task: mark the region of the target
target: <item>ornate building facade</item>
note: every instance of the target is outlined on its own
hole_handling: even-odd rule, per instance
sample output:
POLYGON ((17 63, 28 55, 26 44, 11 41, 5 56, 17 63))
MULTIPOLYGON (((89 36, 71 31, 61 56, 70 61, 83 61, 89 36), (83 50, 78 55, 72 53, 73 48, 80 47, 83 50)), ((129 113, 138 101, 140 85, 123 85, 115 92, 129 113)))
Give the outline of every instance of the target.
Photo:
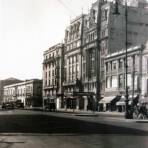
POLYGON ((64 71, 64 44, 60 43, 56 45, 51 47, 47 50, 44 53, 43 70, 43 107, 45 106, 46 102, 48 102, 51 98, 52 100, 53 98, 57 105, 57 108, 61 108, 63 105, 63 89, 64 71))
MULTIPOLYGON (((92 4, 91 8, 88 14, 82 14, 71 21, 69 25, 65 31, 65 42, 63 58, 64 62, 63 67, 63 74, 64 74, 62 86, 64 97, 63 95, 62 107, 67 108, 75 109, 92 110, 97 110, 96 106, 102 97, 109 97, 111 94, 108 93, 106 86, 110 84, 109 78, 107 78, 105 66, 106 62, 106 58, 110 55, 119 52, 123 52, 123 54, 125 50, 126 34, 127 36, 127 47, 139 46, 141 44, 145 44, 147 40, 148 36, 148 11, 146 3, 142 1, 137 2, 134 6, 129 3, 127 9, 128 13, 127 18, 127 23, 125 17, 125 6, 123 3, 119 3, 118 7, 119 15, 114 15, 115 5, 113 2, 109 2, 106 0, 99 0, 92 4), (99 90, 100 97, 97 95, 99 90), (127 24, 127 33, 125 27, 127 24), (100 89, 98 89, 98 84, 100 89)), ((46 75, 52 79, 52 76, 48 76, 44 71, 43 78, 43 85, 48 84, 46 81, 46 75)), ((112 80, 112 84, 118 87, 117 80, 113 75, 112 80)), ((53 91, 53 83, 51 89, 53 91)), ((137 77, 135 74, 135 80, 137 77)), ((118 76, 122 79, 122 76, 118 76)))

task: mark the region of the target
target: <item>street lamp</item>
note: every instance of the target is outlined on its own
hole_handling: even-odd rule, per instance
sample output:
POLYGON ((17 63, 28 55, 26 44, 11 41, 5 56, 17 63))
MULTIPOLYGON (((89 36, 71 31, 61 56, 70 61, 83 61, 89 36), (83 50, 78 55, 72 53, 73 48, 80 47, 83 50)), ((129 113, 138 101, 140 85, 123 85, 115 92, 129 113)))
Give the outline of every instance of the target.
MULTIPOLYGON (((127 4, 127 0, 125 0, 125 98, 126 96, 125 105, 126 108, 125 113, 125 118, 127 119, 131 119, 133 118, 132 113, 131 107, 130 109, 128 102, 129 104, 129 101, 128 96, 129 98, 128 89, 128 60, 127 62, 128 58, 127 60, 128 56, 127 49, 128 48, 127 35, 127 21, 128 17, 127 4)), ((115 0, 115 11, 112 13, 115 15, 119 15, 120 13, 119 14, 118 4, 118 0, 115 0)))

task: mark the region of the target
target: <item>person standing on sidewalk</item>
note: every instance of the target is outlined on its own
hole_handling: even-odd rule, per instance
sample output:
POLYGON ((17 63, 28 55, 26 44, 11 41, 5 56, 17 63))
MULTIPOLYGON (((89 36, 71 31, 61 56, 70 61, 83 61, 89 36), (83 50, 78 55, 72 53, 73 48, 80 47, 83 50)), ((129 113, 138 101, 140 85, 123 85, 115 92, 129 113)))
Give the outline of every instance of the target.
POLYGON ((146 105, 144 103, 140 106, 139 113, 138 119, 139 117, 139 119, 143 119, 148 118, 147 109, 146 110, 146 105))

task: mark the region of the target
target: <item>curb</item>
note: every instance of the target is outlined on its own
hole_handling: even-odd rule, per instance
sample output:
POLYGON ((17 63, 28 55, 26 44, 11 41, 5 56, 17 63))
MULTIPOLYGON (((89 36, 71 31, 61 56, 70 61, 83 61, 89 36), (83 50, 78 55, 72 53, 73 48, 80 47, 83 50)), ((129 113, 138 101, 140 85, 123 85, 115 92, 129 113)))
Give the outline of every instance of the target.
POLYGON ((98 117, 100 115, 94 114, 75 114, 75 116, 81 116, 94 117, 98 117))
POLYGON ((148 123, 148 120, 143 120, 145 119, 141 120, 137 120, 134 122, 141 123, 148 123))
POLYGON ((87 112, 89 113, 85 112, 78 112, 64 111, 57 110, 56 112, 58 113, 71 114, 75 115, 76 116, 88 116, 101 117, 111 117, 120 118, 124 118, 124 114, 113 114, 115 113, 111 114, 113 113, 108 113, 94 112, 87 112))

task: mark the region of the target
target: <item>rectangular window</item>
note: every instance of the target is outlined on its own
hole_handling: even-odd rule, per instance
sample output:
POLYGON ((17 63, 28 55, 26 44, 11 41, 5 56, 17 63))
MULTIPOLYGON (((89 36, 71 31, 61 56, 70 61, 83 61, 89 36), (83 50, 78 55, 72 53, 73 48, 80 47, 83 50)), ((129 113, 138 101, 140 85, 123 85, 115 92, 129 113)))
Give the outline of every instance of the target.
POLYGON ((54 76, 54 68, 52 71, 52 76, 54 76))
POLYGON ((52 79, 52 85, 54 85, 54 79, 52 79))
POLYGON ((77 72, 76 71, 76 66, 73 66, 73 73, 77 72))
POLYGON ((110 88, 110 85, 111 81, 110 77, 107 77, 106 80, 106 88, 110 88))
POLYGON ((107 61, 106 66, 106 72, 110 71, 109 70, 109 63, 107 61))
POLYGON ((70 67, 69 69, 69 73, 71 76, 72 72, 72 67, 70 67))
POLYGON ((148 58, 147 60, 147 74, 148 72, 148 58))
POLYGON ((73 56, 73 63, 76 63, 76 56, 73 56))
POLYGON ((134 80, 134 89, 137 90, 138 90, 138 75, 135 75, 134 80))
POLYGON ((67 45, 67 51, 69 51, 69 45, 67 45))
POLYGON ((113 88, 117 88, 118 84, 117 86, 117 76, 112 76, 112 81, 111 79, 112 83, 111 83, 113 88))
POLYGON ((50 70, 49 73, 49 79, 51 75, 50 74, 50 70))
POLYGON ((76 57, 76 61, 77 63, 79 59, 79 55, 77 53, 76 57))
POLYGON ((124 65, 123 66, 124 62, 123 64, 123 59, 120 59, 119 62, 119 69, 122 69, 124 65))
POLYGON ((70 57, 69 62, 69 64, 72 64, 72 57, 70 57))
POLYGON ((112 70, 116 70, 117 66, 116 63, 117 65, 116 61, 113 61, 112 64, 112 70))
POLYGON ((123 88, 124 86, 124 81, 122 73, 120 76, 119 74, 119 88, 123 88))
POLYGON ((79 65, 77 63, 76 70, 78 73, 79 71, 79 65))
POLYGON ((108 11, 109 10, 105 9, 103 10, 102 11, 102 21, 106 21, 108 18, 108 11))
POLYGON ((127 74, 127 85, 130 89, 131 88, 132 82, 131 74, 127 74))

